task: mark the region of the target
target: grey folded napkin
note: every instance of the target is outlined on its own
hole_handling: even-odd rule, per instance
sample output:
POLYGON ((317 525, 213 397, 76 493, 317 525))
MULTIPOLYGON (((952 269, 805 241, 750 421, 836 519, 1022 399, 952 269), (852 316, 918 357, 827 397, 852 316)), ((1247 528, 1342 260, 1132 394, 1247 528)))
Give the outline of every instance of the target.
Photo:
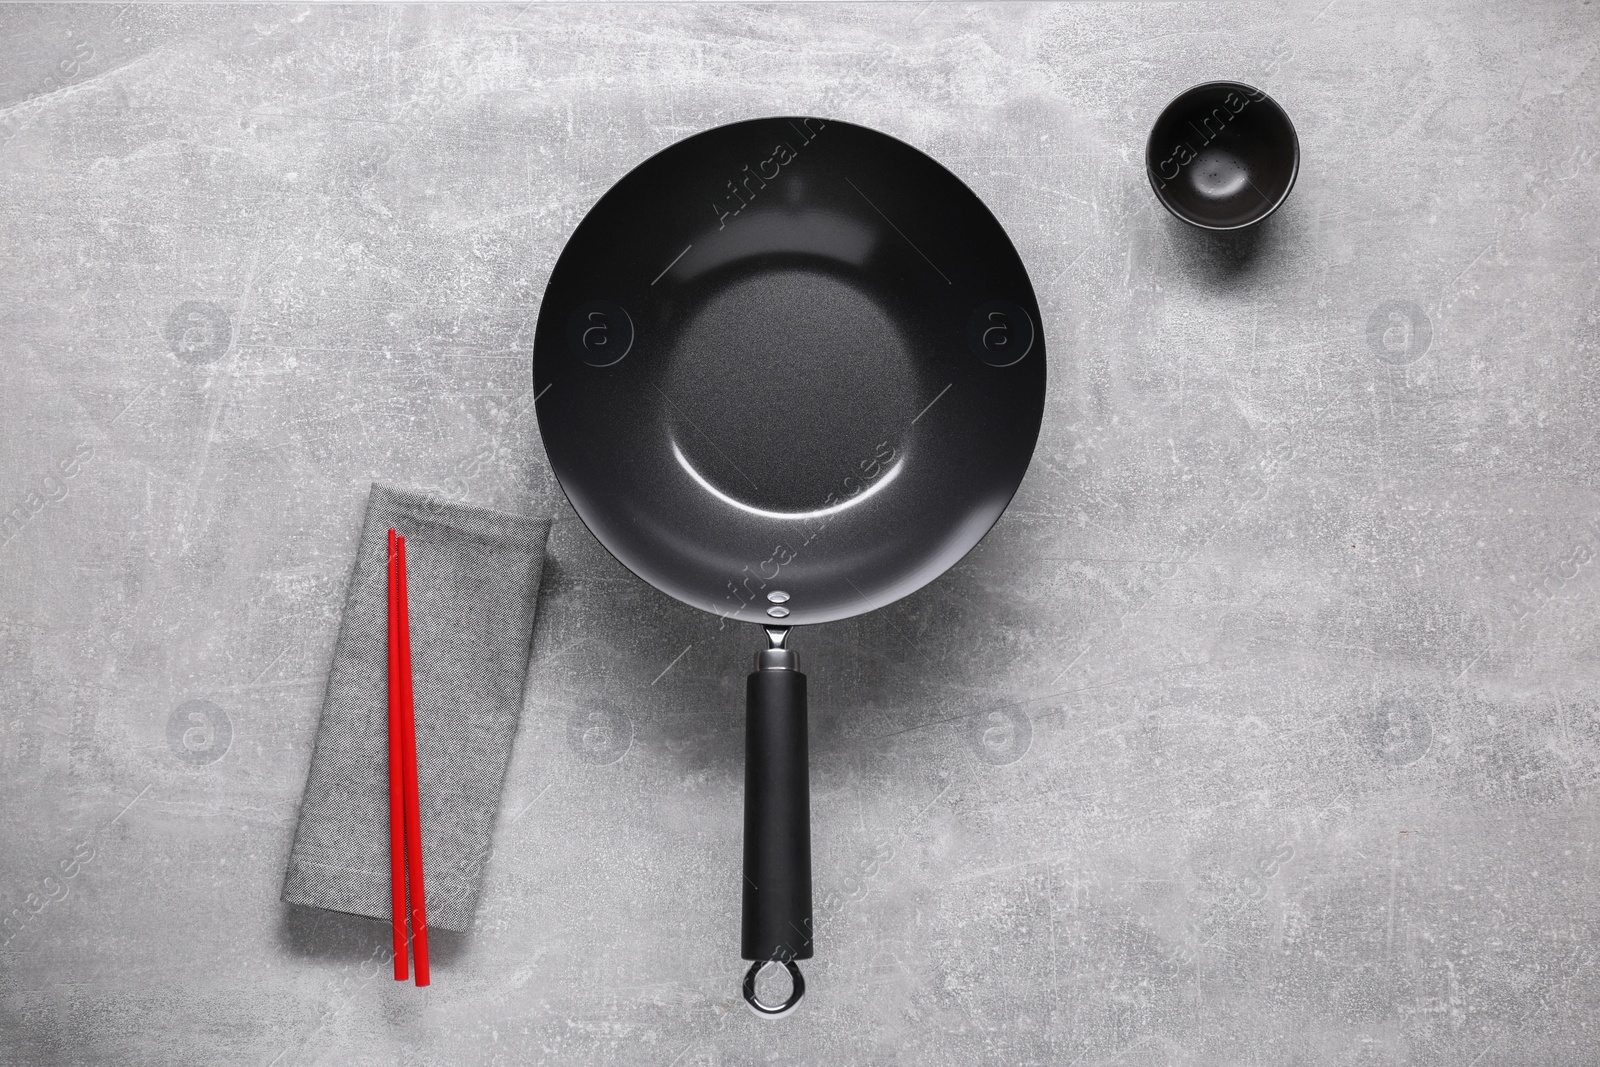
POLYGON ((388 751, 387 530, 405 536, 425 892, 430 927, 464 932, 472 924, 520 712, 550 519, 526 518, 372 485, 343 614, 282 896, 286 902, 383 919, 391 918, 388 751))

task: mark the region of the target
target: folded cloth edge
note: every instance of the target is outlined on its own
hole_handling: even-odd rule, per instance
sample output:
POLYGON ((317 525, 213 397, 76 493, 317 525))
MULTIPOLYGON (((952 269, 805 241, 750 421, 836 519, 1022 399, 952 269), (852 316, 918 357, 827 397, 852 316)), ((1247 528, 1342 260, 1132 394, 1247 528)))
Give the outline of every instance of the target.
POLYGON ((542 551, 552 524, 553 519, 517 515, 480 506, 442 500, 438 498, 373 482, 371 486, 371 494, 381 494, 397 509, 416 518, 449 525, 463 532, 487 538, 492 537, 506 544, 517 544, 527 538, 536 538, 538 547, 542 551))

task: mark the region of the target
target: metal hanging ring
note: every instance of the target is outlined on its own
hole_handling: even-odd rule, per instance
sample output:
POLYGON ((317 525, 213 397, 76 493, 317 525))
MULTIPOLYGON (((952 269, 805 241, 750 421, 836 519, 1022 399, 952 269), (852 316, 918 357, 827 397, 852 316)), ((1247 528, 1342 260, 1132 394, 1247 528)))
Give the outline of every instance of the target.
POLYGON ((753 963, 746 974, 743 983, 743 996, 750 1008, 759 1015, 768 1018, 781 1018, 795 1009, 805 993, 805 983, 798 965, 792 960, 758 960, 753 963), (765 1003, 758 998, 756 990, 757 977, 769 966, 780 963, 788 970, 792 983, 792 989, 788 998, 779 1006, 773 1006, 765 1003))

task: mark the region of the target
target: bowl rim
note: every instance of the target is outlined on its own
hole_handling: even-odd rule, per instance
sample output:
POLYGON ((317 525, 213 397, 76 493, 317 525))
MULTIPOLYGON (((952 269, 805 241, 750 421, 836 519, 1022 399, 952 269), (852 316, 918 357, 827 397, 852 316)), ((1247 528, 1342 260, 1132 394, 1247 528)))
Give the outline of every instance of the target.
POLYGON ((1157 200, 1174 217, 1197 228, 1217 232, 1237 231, 1256 225, 1274 214, 1287 200, 1297 181, 1301 154, 1297 129, 1287 112, 1277 100, 1258 87, 1233 79, 1212 79, 1191 85, 1171 98, 1158 114, 1147 135, 1144 154, 1144 163, 1147 179, 1157 200), (1183 213, 1171 203, 1158 184, 1151 161, 1154 135, 1163 118, 1187 97, 1200 91, 1225 87, 1247 89, 1271 105, 1283 118, 1290 133, 1291 167, 1288 181, 1281 195, 1261 214, 1243 222, 1231 225, 1219 225, 1198 220, 1183 213))

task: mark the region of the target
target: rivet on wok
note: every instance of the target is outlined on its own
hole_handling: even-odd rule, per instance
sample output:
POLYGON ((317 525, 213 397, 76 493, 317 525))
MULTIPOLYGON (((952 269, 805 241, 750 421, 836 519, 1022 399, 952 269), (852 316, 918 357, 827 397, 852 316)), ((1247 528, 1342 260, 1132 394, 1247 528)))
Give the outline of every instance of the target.
POLYGON ((772 617, 777 618, 782 618, 790 615, 790 610, 785 607, 775 605, 767 609, 767 614, 772 617))
POLYGON ((786 602, 791 598, 787 592, 775 590, 767 593, 767 599, 774 604, 781 604, 786 602))

